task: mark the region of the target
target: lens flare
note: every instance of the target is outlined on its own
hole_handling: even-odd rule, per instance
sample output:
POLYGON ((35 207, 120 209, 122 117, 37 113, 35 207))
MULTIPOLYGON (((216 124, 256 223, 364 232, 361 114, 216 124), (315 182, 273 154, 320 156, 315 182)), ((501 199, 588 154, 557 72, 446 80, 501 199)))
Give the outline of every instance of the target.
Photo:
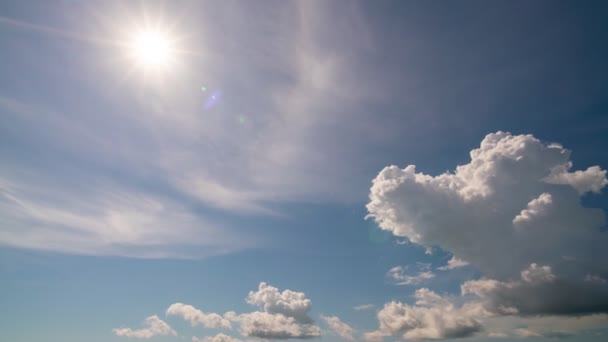
POLYGON ((206 100, 204 106, 205 109, 208 110, 215 106, 221 97, 222 94, 221 91, 217 90, 218 91, 214 91, 206 100))
POLYGON ((130 46, 132 57, 137 64, 148 69, 160 69, 169 65, 174 57, 174 50, 172 41, 167 33, 159 30, 150 30, 138 31, 132 38, 130 46))

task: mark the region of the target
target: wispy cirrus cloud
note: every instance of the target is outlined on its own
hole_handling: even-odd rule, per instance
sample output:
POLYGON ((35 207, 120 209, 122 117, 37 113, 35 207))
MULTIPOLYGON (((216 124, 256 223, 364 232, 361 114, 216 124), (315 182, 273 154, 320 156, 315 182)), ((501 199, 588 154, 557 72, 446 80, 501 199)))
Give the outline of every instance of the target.
POLYGON ((376 306, 373 304, 364 304, 362 305, 355 306, 354 305, 353 310, 357 311, 368 310, 373 308, 376 306))

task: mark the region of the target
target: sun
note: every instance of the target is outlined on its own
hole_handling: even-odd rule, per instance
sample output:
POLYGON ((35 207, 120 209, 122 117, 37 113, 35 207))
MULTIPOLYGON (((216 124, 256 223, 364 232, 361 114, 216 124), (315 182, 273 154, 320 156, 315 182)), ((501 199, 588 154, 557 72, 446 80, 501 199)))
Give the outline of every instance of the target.
POLYGON ((172 62, 175 56, 175 49, 173 45, 173 41, 168 33, 160 30, 150 29, 139 31, 132 36, 129 46, 130 54, 133 60, 137 65, 146 69, 160 70, 169 66, 172 62))

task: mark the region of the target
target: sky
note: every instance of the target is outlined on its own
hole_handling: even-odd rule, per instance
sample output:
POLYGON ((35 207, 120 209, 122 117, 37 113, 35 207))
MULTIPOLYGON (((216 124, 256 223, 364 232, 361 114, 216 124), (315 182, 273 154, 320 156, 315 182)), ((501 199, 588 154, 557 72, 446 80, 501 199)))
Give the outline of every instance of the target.
POLYGON ((232 1, 52 1, 0 2, 0 340, 81 342, 158 341, 222 342, 291 340, 356 341, 446 340, 451 341, 604 341, 608 335, 608 195, 608 96, 608 5, 602 1, 232 1))

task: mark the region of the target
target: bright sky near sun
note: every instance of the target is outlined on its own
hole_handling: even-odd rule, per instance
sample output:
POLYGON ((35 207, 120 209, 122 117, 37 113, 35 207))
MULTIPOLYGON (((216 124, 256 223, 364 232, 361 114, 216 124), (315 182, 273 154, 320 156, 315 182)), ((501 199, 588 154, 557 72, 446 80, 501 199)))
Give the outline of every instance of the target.
POLYGON ((59 341, 63 342, 154 341, 230 342, 287 340, 356 341, 446 340, 511 341, 566 338, 570 341, 604 341, 608 335, 608 228, 607 222, 608 76, 608 5, 601 1, 467 1, 463 2, 377 1, 49 1, 2 1, 0 11, 0 342, 59 341))

